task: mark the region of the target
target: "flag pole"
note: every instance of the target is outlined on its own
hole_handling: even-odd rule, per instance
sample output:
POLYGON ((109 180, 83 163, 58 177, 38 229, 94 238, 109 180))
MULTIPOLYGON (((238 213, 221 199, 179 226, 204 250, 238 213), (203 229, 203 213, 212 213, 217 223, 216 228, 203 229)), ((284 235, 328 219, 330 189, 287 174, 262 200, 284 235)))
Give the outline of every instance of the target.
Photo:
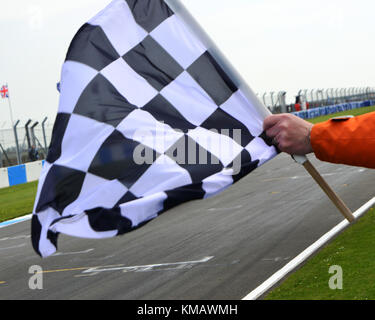
MULTIPOLYGON (((254 93, 242 77, 223 54, 203 29, 185 7, 180 0, 164 0, 165 2, 174 12, 178 16, 182 19, 190 30, 199 37, 200 41, 207 47, 209 52, 216 60, 226 73, 263 118, 263 120, 267 117, 272 114, 264 105, 254 93)), ((323 190, 348 221, 352 223, 355 219, 351 211, 327 183, 317 170, 307 158, 306 156, 300 157, 295 156, 294 159, 303 166, 323 190)))
POLYGON ((356 220, 352 212, 338 195, 334 191, 309 160, 306 156, 293 156, 294 160, 298 163, 302 165, 326 194, 342 214, 350 223, 354 222, 356 220))
POLYGON ((10 96, 10 91, 8 83, 6 83, 6 85, 8 92, 8 104, 9 106, 11 123, 15 139, 17 155, 17 164, 20 165, 21 163, 21 159, 19 147, 18 141, 17 130, 16 126, 14 123, 13 113, 10 96))
POLYGON ((6 83, 6 85, 8 92, 8 101, 10 113, 11 124, 13 128, 14 125, 13 114, 11 103, 10 97, 10 93, 8 83, 6 83))

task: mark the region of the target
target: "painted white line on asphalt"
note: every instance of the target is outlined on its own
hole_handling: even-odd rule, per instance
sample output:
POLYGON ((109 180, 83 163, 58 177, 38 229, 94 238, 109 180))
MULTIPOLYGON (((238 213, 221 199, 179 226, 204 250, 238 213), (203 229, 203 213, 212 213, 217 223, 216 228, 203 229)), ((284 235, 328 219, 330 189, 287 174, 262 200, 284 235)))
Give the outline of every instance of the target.
MULTIPOLYGON (((330 240, 348 226, 349 222, 345 220, 332 229, 304 251, 291 261, 262 284, 241 300, 256 300, 264 294, 280 281, 291 272, 296 269, 299 265, 305 261, 314 253, 323 246, 330 240)), ((355 218, 357 219, 369 210, 375 203, 375 197, 360 208, 354 213, 355 218)))
MULTIPOLYGON (((300 175, 302 176, 297 176, 279 177, 266 179, 260 180, 263 182, 270 182, 284 180, 289 179, 293 180, 304 179, 311 179, 311 176, 309 175, 300 175)), ((344 171, 340 170, 336 171, 338 172, 334 172, 322 174, 320 174, 324 177, 328 177, 338 175, 342 175, 344 171)), ((345 172, 354 174, 355 173, 362 173, 368 170, 369 169, 356 169, 354 170, 348 171, 348 170, 345 172)))
POLYGON ((240 209, 244 206, 240 205, 238 206, 227 208, 211 208, 207 210, 209 211, 231 211, 235 210, 240 209))
POLYGON ((89 253, 95 250, 96 249, 90 248, 92 249, 83 250, 85 251, 71 252, 57 252, 51 256, 54 256, 52 257, 60 256, 73 255, 77 255, 89 253))
POLYGON ((31 214, 18 218, 14 219, 0 223, 0 229, 3 228, 8 227, 8 226, 23 222, 31 219, 32 218, 32 214, 31 214))
POLYGON ((9 241, 19 240, 23 240, 31 238, 31 235, 20 235, 18 236, 10 237, 0 238, 0 242, 9 241))
POLYGON ((6 250, 15 249, 19 248, 24 247, 27 245, 25 244, 22 244, 18 245, 9 247, 1 248, 0 246, 0 251, 6 250))
POLYGON ((99 273, 106 272, 120 271, 125 272, 142 272, 161 271, 178 270, 185 269, 189 269, 196 265, 205 263, 213 259, 213 256, 209 256, 197 261, 191 261, 172 263, 167 263, 157 264, 138 266, 132 266, 126 267, 128 266, 119 265, 115 267, 99 267, 89 268, 81 273, 85 274, 93 274, 95 275, 99 273))

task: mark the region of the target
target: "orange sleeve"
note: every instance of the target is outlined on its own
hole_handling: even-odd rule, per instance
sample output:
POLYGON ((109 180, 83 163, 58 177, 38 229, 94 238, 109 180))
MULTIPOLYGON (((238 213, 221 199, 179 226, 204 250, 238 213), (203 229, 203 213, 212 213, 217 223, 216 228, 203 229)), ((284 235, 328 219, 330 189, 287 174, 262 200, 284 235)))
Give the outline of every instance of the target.
POLYGON ((375 168, 375 112, 367 114, 343 121, 329 121, 314 125, 311 134, 311 143, 315 154, 319 160, 335 163, 371 168, 375 168))

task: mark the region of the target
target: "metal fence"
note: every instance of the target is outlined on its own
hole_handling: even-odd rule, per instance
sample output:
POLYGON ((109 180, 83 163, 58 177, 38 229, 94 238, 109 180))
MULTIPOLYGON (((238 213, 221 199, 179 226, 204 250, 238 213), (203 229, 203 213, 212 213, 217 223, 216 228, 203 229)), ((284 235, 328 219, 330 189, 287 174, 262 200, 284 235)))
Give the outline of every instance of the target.
POLYGON ((47 122, 47 117, 42 121, 37 121, 29 120, 24 123, 17 121, 13 128, 6 128, 5 124, 0 130, 0 167, 6 167, 26 163, 32 161, 45 159, 47 156, 49 144, 51 140, 52 134, 53 124, 47 122), (31 154, 31 150, 34 146, 37 153, 31 154))
POLYGON ((302 89, 293 94, 285 91, 273 92, 266 92, 261 94, 257 94, 258 97, 272 113, 281 113, 298 111, 296 108, 297 101, 306 103, 308 108, 315 108, 343 103, 368 100, 373 100, 375 97, 375 88, 369 87, 363 87, 361 88, 339 88, 317 89, 302 89))
MULTIPOLYGON (((47 157, 48 149, 52 135, 53 124, 47 122, 47 117, 41 121, 36 121, 30 120, 25 123, 17 121, 13 128, 6 128, 0 122, 0 167, 6 167, 33 161, 30 151, 34 145, 38 152, 38 160, 42 160, 47 157)), ((267 92, 256 95, 272 113, 282 113, 300 111, 295 109, 297 102, 309 109, 351 102, 370 100, 375 100, 375 88, 369 87, 362 88, 340 88, 318 89, 303 89, 293 94, 285 91, 273 92, 267 92)))

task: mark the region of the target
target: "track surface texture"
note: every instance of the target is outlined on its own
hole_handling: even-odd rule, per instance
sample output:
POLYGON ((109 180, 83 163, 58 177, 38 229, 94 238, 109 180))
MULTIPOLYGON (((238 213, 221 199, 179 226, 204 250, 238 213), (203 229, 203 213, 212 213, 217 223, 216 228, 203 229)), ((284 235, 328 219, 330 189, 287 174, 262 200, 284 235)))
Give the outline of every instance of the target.
MULTIPOLYGON (((118 238, 103 240, 87 240, 61 236, 59 240, 59 252, 50 258, 41 259, 33 252, 30 241, 30 220, 0 229, 0 299, 94 299, 165 300, 240 300, 342 220, 342 216, 303 168, 286 155, 280 155, 223 193, 211 199, 187 203, 167 212, 138 230, 118 238), (29 267, 38 264, 43 270, 43 290, 29 290, 29 267)), ((353 211, 357 209, 374 196, 375 171, 364 169, 323 163, 310 156, 313 163, 333 188, 353 211)))

